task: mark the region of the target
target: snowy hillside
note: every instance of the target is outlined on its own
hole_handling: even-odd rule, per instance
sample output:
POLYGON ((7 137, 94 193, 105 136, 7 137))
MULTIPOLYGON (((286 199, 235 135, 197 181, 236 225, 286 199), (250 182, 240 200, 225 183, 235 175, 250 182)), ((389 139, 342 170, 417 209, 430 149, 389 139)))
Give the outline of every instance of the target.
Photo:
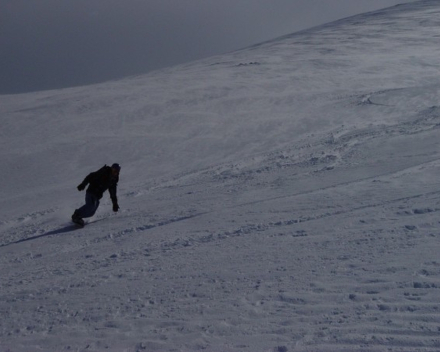
POLYGON ((440 352, 440 2, 432 0, 416 2, 353 17, 236 52, 140 76, 93 86, 19 95, 0 95, 0 352, 112 351, 180 352, 405 351, 440 352), (118 194, 121 210, 114 215, 107 193, 97 213, 82 230, 70 224, 72 211, 83 204, 84 194, 75 188, 88 173, 115 161, 122 165, 118 194))

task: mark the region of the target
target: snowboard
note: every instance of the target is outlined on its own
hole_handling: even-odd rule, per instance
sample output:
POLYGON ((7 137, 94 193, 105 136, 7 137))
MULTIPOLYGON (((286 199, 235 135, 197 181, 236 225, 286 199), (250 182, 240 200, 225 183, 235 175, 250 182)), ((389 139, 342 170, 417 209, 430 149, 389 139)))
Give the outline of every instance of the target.
POLYGON ((85 224, 84 220, 79 218, 80 219, 72 218, 72 222, 79 226, 80 227, 84 227, 85 225, 85 224))

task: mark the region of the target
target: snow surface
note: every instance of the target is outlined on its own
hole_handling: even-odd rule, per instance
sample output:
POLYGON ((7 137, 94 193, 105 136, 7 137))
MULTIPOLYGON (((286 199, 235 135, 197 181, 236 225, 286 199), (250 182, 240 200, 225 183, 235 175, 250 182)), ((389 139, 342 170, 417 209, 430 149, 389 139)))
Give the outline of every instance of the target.
POLYGON ((236 52, 140 76, 93 86, 0 97, 0 352, 73 351, 222 352, 361 351, 440 351, 440 1, 419 1, 338 21, 236 52), (107 193, 95 217, 81 230, 68 223, 73 210, 83 204, 84 193, 75 188, 88 173, 115 161, 122 165, 119 193, 121 211, 113 215, 107 193))

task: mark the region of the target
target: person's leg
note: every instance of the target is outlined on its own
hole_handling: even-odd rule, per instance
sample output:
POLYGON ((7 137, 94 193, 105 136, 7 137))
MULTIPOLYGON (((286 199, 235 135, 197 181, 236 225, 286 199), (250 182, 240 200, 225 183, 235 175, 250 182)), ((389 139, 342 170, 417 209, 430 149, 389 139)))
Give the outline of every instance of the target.
POLYGON ((92 217, 95 213, 99 206, 99 199, 94 195, 88 192, 86 192, 86 204, 84 205, 80 208, 75 211, 74 215, 80 218, 85 218, 92 217))

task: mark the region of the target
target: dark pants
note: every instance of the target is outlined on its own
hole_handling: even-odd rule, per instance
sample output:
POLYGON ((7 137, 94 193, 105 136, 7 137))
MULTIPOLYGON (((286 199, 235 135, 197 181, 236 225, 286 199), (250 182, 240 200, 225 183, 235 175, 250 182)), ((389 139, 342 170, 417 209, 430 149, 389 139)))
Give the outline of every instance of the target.
POLYGON ((85 218, 92 217, 95 213, 98 208, 100 203, 98 197, 97 198, 94 194, 87 192, 85 198, 86 204, 84 205, 80 208, 76 210, 76 214, 81 218, 85 218))

